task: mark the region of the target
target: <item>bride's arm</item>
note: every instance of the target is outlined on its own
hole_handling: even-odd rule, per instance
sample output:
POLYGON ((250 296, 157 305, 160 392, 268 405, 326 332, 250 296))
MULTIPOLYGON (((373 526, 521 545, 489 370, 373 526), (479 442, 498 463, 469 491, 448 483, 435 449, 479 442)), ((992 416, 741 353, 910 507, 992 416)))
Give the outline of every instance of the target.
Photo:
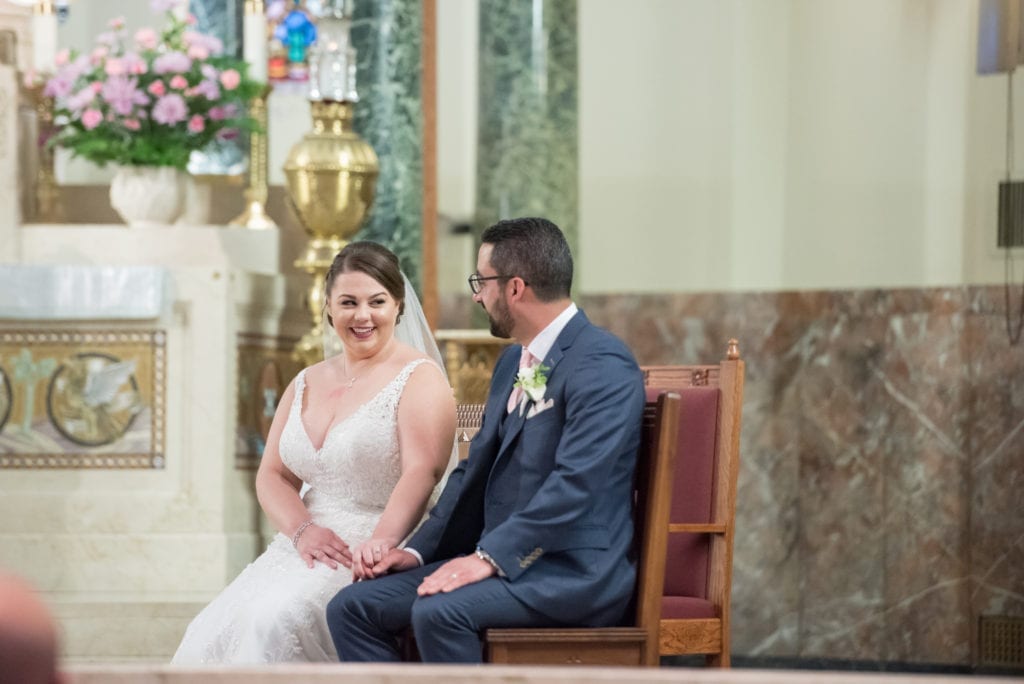
POLYGON ((452 390, 438 368, 431 364, 421 364, 412 374, 403 391, 398 408, 398 431, 401 465, 401 475, 376 526, 371 539, 360 548, 361 553, 353 552, 354 563, 371 566, 409 534, 421 520, 434 487, 444 474, 452 455, 456 422, 456 407, 452 390), (382 552, 374 558, 374 553, 378 548, 382 552))
POLYGON ((259 503, 275 528, 287 536, 292 537, 295 533, 311 516, 299 496, 302 483, 282 462, 279 450, 280 438, 294 398, 295 389, 293 380, 282 395, 274 416, 256 477, 256 492, 259 503))
POLYGON ((314 524, 308 510, 299 495, 302 484, 301 480, 284 465, 280 455, 280 438, 289 415, 295 392, 294 379, 282 396, 274 417, 256 478, 256 490, 259 503, 275 528, 291 538, 301 558, 311 569, 318 560, 334 570, 340 564, 349 567, 351 563, 351 556, 347 543, 336 535, 331 529, 314 524))

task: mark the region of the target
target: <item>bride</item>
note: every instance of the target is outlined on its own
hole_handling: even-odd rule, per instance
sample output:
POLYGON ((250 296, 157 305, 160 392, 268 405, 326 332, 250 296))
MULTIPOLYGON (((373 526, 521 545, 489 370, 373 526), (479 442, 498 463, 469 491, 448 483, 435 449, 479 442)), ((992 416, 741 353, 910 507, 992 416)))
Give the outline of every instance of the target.
POLYGON ((339 252, 326 276, 327 320, 341 342, 344 352, 300 371, 281 397, 255 482, 259 503, 279 532, 267 549, 192 621, 171 663, 176 664, 250 664, 290 661, 338 661, 325 620, 325 604, 354 577, 370 577, 370 569, 388 550, 400 544, 418 524, 453 454, 456 404, 414 293, 401 273, 396 255, 373 242, 354 242, 339 252), (435 363, 420 350, 430 347, 435 363), (419 349, 398 339, 412 339, 419 349), (299 497, 304 482, 310 489, 299 497))

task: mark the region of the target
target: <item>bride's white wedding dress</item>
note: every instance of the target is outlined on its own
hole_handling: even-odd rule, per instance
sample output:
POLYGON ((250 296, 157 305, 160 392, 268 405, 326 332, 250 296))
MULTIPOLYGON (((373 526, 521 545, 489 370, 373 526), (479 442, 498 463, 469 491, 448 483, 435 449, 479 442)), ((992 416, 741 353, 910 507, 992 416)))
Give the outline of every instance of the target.
MULTIPOLYGON (((171 664, 249 664, 296 661, 338 661, 325 619, 325 605, 340 589, 351 583, 351 571, 341 565, 336 571, 317 561, 311 570, 301 558, 288 537, 279 533, 261 556, 252 563, 191 622, 171 664)), ((413 370, 427 359, 418 359, 407 364, 378 394, 329 430, 319 451, 314 448, 301 419, 305 369, 296 376, 294 399, 278 447, 283 462, 294 474, 310 486, 303 499, 315 523, 331 529, 352 548, 369 538, 401 473, 397 426, 397 407, 404 387, 413 370)))

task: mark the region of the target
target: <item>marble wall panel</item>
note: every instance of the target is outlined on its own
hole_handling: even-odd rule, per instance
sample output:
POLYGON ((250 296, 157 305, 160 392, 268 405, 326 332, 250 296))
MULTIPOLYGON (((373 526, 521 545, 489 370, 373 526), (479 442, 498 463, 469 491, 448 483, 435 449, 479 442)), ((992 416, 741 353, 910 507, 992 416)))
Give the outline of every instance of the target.
POLYGON ((577 0, 548 0, 544 2, 509 2, 505 0, 480 0, 479 91, 476 179, 476 227, 480 231, 500 219, 516 216, 546 216, 560 226, 571 246, 576 247, 578 228, 578 89, 577 0))
POLYGON ((991 291, 974 293, 971 301, 965 336, 968 342, 968 367, 972 378, 967 443, 971 458, 968 484, 970 491, 969 551, 970 555, 970 604, 973 615, 1004 615, 1024 617, 1024 506, 1021 495, 1024 485, 1024 342, 1010 347, 1003 312, 1003 294, 998 287, 991 291))
POLYGON ((423 157, 421 86, 422 8, 420 0, 388 0, 375 2, 355 2, 351 38, 358 53, 357 85, 360 101, 355 110, 354 128, 374 149, 381 163, 374 205, 357 238, 383 242, 399 256, 404 271, 417 288, 420 283, 422 223, 423 157))
MULTIPOLYGON (((591 319, 625 339, 642 364, 698 363, 723 357, 727 338, 738 337, 746 368, 734 567, 732 634, 734 655, 962 665, 978 663, 977 621, 980 615, 1024 616, 1024 436, 1024 341, 1012 346, 1007 338, 1002 287, 960 287, 897 290, 595 295, 576 297, 591 319)), ((443 301, 442 325, 462 326, 473 317, 468 296, 443 301)))
POLYGON ((968 500, 966 482, 968 458, 964 440, 968 386, 963 342, 964 312, 939 309, 892 315, 884 341, 885 355, 872 370, 876 385, 883 387, 887 421, 880 445, 886 458, 883 480, 886 489, 884 530, 886 547, 886 594, 884 619, 888 660, 967 662, 970 656, 971 625, 967 601, 968 554, 967 539, 968 500))

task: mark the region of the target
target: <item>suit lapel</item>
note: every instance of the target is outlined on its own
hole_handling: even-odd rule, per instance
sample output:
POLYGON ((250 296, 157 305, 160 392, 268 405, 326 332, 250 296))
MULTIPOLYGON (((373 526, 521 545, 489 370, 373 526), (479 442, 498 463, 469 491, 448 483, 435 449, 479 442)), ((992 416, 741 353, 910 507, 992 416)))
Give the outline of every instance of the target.
MULTIPOLYGON (((565 350, 569 348, 578 334, 589 321, 580 310, 565 326, 552 346, 542 363, 549 369, 547 374, 548 382, 550 385, 555 375, 557 366, 564 356, 565 350)), ((520 413, 518 408, 505 417, 504 433, 496 461, 500 459, 513 443, 524 426, 529 407, 520 413)))

